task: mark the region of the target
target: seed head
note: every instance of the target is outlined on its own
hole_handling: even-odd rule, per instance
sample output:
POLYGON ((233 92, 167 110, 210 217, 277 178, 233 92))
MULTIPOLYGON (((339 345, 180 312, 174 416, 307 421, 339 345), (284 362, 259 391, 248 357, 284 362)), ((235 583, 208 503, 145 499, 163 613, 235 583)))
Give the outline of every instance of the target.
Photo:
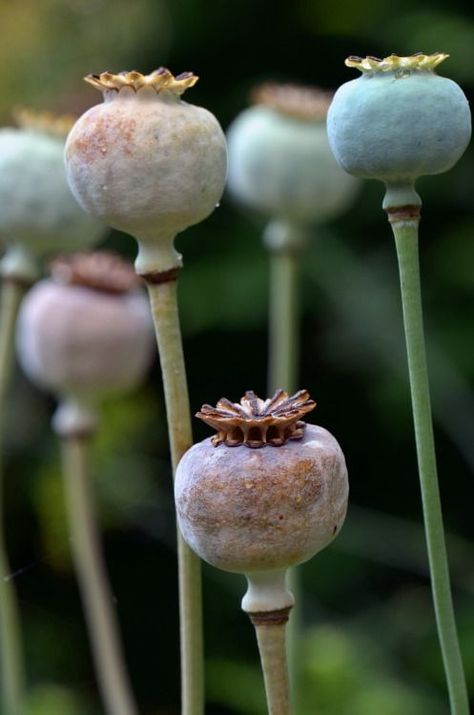
POLYGON ((179 526, 186 541, 203 559, 220 568, 245 574, 283 569, 308 559, 332 541, 344 521, 348 495, 347 472, 343 454, 335 438, 324 428, 303 423, 300 418, 315 407, 307 392, 302 390, 291 397, 279 390, 272 399, 262 400, 249 391, 238 404, 222 399, 215 409, 205 405, 197 415, 218 430, 217 438, 205 440, 193 446, 182 458, 176 473, 175 494, 179 526), (261 449, 248 449, 248 447, 266 447, 261 449))
POLYGON ((438 76, 433 70, 449 56, 442 53, 427 55, 419 53, 408 57, 389 56, 384 59, 349 57, 345 63, 362 71, 362 76, 341 86, 336 93, 328 113, 328 134, 331 147, 337 160, 346 171, 353 175, 379 179, 388 184, 412 184, 419 176, 441 173, 451 168, 465 151, 471 137, 471 120, 468 102, 461 88, 450 79, 438 76))
POLYGON ((26 373, 35 383, 62 396, 74 396, 95 404, 108 394, 124 392, 138 385, 143 379, 153 354, 153 332, 148 303, 131 266, 112 254, 99 252, 60 258, 52 264, 52 277, 38 282, 26 296, 20 309, 17 338, 19 360, 26 373))
POLYGON ((72 128, 66 144, 65 157, 68 180, 77 200, 85 210, 113 227, 132 234, 138 240, 140 251, 136 266, 139 273, 170 270, 179 265, 179 258, 173 248, 175 234, 202 220, 214 210, 223 192, 226 170, 226 152, 224 135, 215 117, 205 109, 183 102, 180 98, 184 91, 195 84, 198 78, 189 72, 174 77, 168 69, 161 68, 147 76, 135 71, 113 74, 109 72, 87 76, 85 80, 103 92, 105 101, 87 111, 72 128))
POLYGON ((235 119, 228 131, 229 155, 229 189, 237 201, 246 207, 258 211, 268 218, 303 226, 323 221, 344 211, 354 196, 357 183, 347 178, 334 160, 328 144, 325 125, 327 111, 332 94, 317 88, 290 84, 267 83, 257 86, 250 95, 254 104, 235 119))

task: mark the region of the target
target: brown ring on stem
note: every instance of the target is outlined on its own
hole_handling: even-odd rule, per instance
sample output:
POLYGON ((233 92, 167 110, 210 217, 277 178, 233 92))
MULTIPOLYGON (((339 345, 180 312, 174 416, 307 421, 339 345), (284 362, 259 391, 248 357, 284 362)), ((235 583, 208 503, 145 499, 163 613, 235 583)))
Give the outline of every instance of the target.
POLYGON ((272 611, 250 612, 248 614, 251 621, 254 626, 270 625, 282 625, 288 621, 292 606, 272 611))
POLYGON ((178 266, 164 271, 154 271, 146 273, 141 273, 140 276, 146 283, 153 285, 157 285, 175 281, 177 280, 181 269, 182 268, 178 266))
POLYGON ((414 205, 407 205, 398 207, 388 208, 387 211, 388 219, 390 223, 396 223, 402 221, 416 221, 420 219, 421 213, 420 206, 414 205))

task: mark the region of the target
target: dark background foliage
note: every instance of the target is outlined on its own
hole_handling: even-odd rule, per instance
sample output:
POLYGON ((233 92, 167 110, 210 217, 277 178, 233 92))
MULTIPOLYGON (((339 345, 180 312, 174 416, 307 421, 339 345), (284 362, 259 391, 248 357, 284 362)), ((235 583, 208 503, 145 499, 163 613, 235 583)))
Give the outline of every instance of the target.
MULTIPOLYGON (((394 249, 381 204, 383 186, 367 181, 350 213, 314 232, 301 275, 303 348, 300 381, 319 402, 314 419, 331 430, 344 447, 350 472, 351 507, 345 528, 333 546, 304 567, 303 714, 338 715, 434 715, 448 712, 434 624, 422 528, 394 249)), ((204 2, 200 0, 23 0, 22 4, 1 0, 0 114, 7 125, 14 104, 78 113, 101 99, 80 78, 88 72, 137 68, 145 73, 163 64, 176 73, 190 69, 202 78, 186 99, 214 111, 224 127, 246 106, 250 86, 263 79, 293 80, 333 88, 355 75, 342 62, 347 55, 446 51, 452 55, 440 71, 461 83, 469 98, 474 85, 474 19, 468 3, 371 0, 301 0, 204 2)), ((135 690, 143 715, 179 713, 179 670, 175 542, 165 417, 158 365, 141 392, 106 405, 94 453, 93 478, 99 502, 106 554, 135 690)), ((101 712, 79 597, 71 567, 57 447, 48 425, 54 402, 34 390, 18 372, 11 393, 7 444, 6 501, 9 550, 24 621, 32 715, 92 715, 101 712)), ((471 187, 474 174, 472 147, 451 173, 418 182, 424 203, 421 239, 422 274, 440 476, 459 627, 470 687, 474 693, 473 439, 474 405, 470 387, 473 378, 472 283, 474 219, 471 187)), ((180 300, 192 409, 225 395, 237 400, 247 388, 266 393, 268 259, 260 239, 263 224, 258 217, 246 215, 226 198, 211 218, 177 238, 186 264, 180 280, 180 300)), ((218 715, 258 715, 265 712, 254 634, 240 607, 244 579, 204 567, 208 713, 218 715)), ((110 233, 105 244, 132 258, 136 250, 130 237, 110 233)), ((195 423, 196 440, 208 435, 206 427, 195 423)))

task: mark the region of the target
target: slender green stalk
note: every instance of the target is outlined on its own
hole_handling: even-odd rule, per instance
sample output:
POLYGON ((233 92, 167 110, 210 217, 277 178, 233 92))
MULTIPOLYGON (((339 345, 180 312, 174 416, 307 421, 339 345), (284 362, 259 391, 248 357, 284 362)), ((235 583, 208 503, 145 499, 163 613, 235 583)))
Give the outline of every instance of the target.
POLYGON ((87 457, 89 437, 71 435, 61 438, 64 477, 74 560, 86 616, 100 688, 106 711, 110 715, 135 715, 137 711, 132 694, 122 652, 117 621, 113 606, 113 599, 105 569, 97 526, 93 497, 89 486, 87 457))
POLYGON ((3 493, 3 447, 2 442, 6 421, 6 399, 13 365, 15 325, 18 311, 26 286, 20 282, 10 279, 2 280, 0 312, 0 637, 1 691, 2 712, 6 715, 24 715, 24 661, 18 604, 13 580, 9 578, 10 570, 5 541, 3 493))
POLYGON ((271 252, 270 262, 271 266, 270 285, 269 348, 269 395, 278 389, 284 389, 291 395, 297 388, 297 382, 300 338, 299 331, 299 323, 300 319, 298 282, 299 274, 300 251, 288 250, 276 250, 271 252))
MULTIPOLYGON (((304 243, 300 230, 288 224, 273 222, 267 228, 265 240, 270 249, 269 341, 269 360, 268 395, 272 394, 278 389, 284 389, 291 395, 298 389, 300 344, 300 299, 299 284, 301 253, 304 243)), ((301 617, 301 586, 298 568, 293 568, 288 570, 288 585, 295 598, 295 606, 287 630, 288 664, 295 708, 298 713, 299 687, 298 651, 302 628, 301 617)))
POLYGON ((264 678, 268 715, 290 715, 291 711, 290 703, 289 680, 287 667, 286 644, 285 634, 286 630, 286 623, 270 624, 254 623, 264 678))
MULTIPOLYGON (((192 431, 188 392, 181 338, 177 300, 177 284, 175 280, 162 283, 149 283, 148 288, 157 338, 164 385, 173 474, 181 457, 192 445, 192 431)), ((187 545, 178 530, 178 558, 180 605, 182 711, 183 715, 204 715, 203 658, 201 575, 200 561, 187 545)))
POLYGON ((418 218, 409 215, 409 219, 403 217, 403 209, 396 213, 396 209, 389 213, 395 239, 399 266, 405 332, 419 472, 430 570, 435 613, 448 688, 452 715, 469 715, 468 697, 456 627, 452 600, 437 473, 423 326, 418 247, 418 218))

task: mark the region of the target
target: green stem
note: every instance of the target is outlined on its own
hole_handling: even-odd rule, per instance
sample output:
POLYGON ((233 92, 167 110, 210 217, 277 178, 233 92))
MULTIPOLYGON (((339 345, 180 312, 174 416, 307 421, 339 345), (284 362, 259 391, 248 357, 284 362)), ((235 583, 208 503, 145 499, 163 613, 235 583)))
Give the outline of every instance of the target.
POLYGON ((268 385, 269 395, 278 389, 284 389, 291 394, 297 389, 300 336, 299 332, 300 314, 299 288, 300 256, 305 244, 305 234, 301 229, 287 221, 276 219, 268 224, 265 230, 263 240, 270 252, 269 347, 269 366, 268 385))
MULTIPOLYGON (((5 541, 3 493, 3 445, 0 444, 0 647, 2 712, 6 715, 24 715, 24 658, 22 644, 19 611, 13 579, 9 578, 10 570, 5 541)), ((15 325, 19 307, 26 288, 22 282, 4 278, 1 290, 0 319, 0 441, 3 437, 6 421, 6 399, 13 365, 15 325)))
MULTIPOLYGON (((270 250, 269 340, 269 361, 268 396, 272 395, 277 389, 284 389, 291 395, 298 389, 299 373, 298 367, 300 350, 300 299, 299 284, 301 253, 304 243, 304 237, 300 230, 288 223, 274 221, 266 229, 264 240, 270 250)), ((288 582, 290 590, 295 596, 295 606, 287 630, 288 664, 295 708, 298 712, 299 679, 298 658, 299 645, 302 628, 301 617, 301 584, 297 567, 288 570, 288 582)))
POLYGON ((116 616, 113 605, 113 598, 106 573, 98 531, 93 498, 88 481, 87 451, 89 446, 87 437, 73 434, 63 435, 61 439, 64 477, 72 545, 73 555, 86 616, 101 693, 108 715, 135 715, 137 711, 133 698, 123 657, 116 616))
POLYGON ((398 209, 392 208, 389 213, 395 239, 398 258, 413 413, 426 537, 431 576, 432 589, 437 626, 448 687, 452 715, 469 715, 468 697, 456 627, 452 600, 437 473, 424 338, 420 281, 418 246, 418 218, 414 217, 413 210, 403 215, 404 209, 411 209, 415 207, 405 207, 398 209))
POLYGON ((299 296, 298 285, 300 257, 299 253, 291 250, 271 251, 270 262, 271 266, 270 285, 269 348, 269 395, 281 388, 292 394, 297 388, 297 382, 299 351, 299 296))
POLYGON ((287 667, 286 646, 285 639, 286 623, 265 625, 254 623, 255 627, 264 678, 268 715, 291 715, 289 688, 289 681, 287 667))
MULTIPOLYGON (((175 279, 162 283, 149 283, 148 288, 157 338, 164 385, 173 474, 182 456, 192 445, 192 432, 189 400, 180 329, 177 299, 177 284, 175 279)), ((179 576, 182 704, 181 712, 185 715, 204 715, 203 658, 201 575, 200 561, 184 541, 178 529, 178 564, 179 576)))

